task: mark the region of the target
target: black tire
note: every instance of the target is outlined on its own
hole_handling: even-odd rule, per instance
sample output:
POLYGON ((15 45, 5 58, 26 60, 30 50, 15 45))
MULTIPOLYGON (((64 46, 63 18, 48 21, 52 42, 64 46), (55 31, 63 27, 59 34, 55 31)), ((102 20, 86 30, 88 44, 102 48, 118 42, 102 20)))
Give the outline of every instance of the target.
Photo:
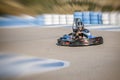
POLYGON ((102 44, 103 44, 103 39, 100 35, 100 37, 96 37, 96 44, 99 44, 97 45, 102 44))
POLYGON ((89 44, 92 45, 96 45, 103 44, 103 39, 100 35, 100 37, 96 37, 96 38, 89 39, 89 44))

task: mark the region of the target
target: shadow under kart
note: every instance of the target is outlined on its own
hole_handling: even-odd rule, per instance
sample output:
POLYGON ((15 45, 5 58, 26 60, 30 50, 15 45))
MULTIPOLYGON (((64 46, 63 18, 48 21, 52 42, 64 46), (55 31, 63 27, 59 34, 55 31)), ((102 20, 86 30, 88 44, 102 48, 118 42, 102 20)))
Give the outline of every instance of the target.
POLYGON ((83 39, 78 39, 76 40, 72 38, 74 33, 69 33, 71 34, 65 34, 62 38, 61 36, 58 40, 57 38, 57 45, 62 46, 85 46, 98 45, 103 44, 103 38, 101 36, 97 37, 90 35, 87 37, 81 38, 83 39))

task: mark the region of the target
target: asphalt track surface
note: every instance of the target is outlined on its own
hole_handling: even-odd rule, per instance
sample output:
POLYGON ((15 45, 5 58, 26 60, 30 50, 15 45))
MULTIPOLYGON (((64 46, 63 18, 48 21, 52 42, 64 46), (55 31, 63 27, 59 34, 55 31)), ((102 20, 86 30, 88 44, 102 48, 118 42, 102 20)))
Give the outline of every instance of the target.
POLYGON ((70 66, 69 67, 54 71, 51 71, 43 73, 30 75, 22 77, 14 77, 10 79, 12 80, 120 80, 120 32, 110 31, 97 31, 93 30, 91 31, 93 35, 99 36, 103 36, 104 42, 104 44, 95 46, 74 47, 72 47, 56 46, 56 39, 63 35, 72 31, 70 28, 46 28, 32 27, 30 28, 1 28, 0 31, 0 52, 3 53, 12 53, 31 56, 36 56, 42 58, 46 58, 64 60, 70 62, 70 66))

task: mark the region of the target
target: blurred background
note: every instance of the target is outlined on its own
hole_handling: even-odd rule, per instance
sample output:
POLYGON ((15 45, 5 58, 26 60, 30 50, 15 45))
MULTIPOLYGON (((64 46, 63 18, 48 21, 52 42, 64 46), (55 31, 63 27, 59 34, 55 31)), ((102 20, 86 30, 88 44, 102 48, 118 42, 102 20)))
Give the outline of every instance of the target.
POLYGON ((119 25, 120 23, 120 12, 119 14, 120 9, 120 5, 119 0, 0 0, 0 26, 12 26, 25 25, 29 26, 33 25, 34 26, 47 25, 51 25, 55 24, 56 25, 65 24, 69 25, 73 24, 73 19, 74 21, 75 16, 77 16, 82 19, 83 23, 86 24, 110 24, 119 25), (75 11, 77 10, 81 13, 74 14, 74 10, 75 11))
POLYGON ((120 4, 119 0, 0 0, 0 15, 7 14, 11 14, 15 15, 24 14, 22 13, 26 14, 33 15, 45 13, 52 13, 67 14, 72 14, 75 10, 86 11, 120 11, 120 4))

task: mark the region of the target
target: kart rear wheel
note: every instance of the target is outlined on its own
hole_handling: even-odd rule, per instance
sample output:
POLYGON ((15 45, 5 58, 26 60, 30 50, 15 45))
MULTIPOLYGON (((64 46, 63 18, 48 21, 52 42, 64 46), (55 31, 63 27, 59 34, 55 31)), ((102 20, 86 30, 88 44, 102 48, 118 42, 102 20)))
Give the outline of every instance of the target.
POLYGON ((103 38, 101 37, 96 37, 96 44, 103 44, 103 38))

